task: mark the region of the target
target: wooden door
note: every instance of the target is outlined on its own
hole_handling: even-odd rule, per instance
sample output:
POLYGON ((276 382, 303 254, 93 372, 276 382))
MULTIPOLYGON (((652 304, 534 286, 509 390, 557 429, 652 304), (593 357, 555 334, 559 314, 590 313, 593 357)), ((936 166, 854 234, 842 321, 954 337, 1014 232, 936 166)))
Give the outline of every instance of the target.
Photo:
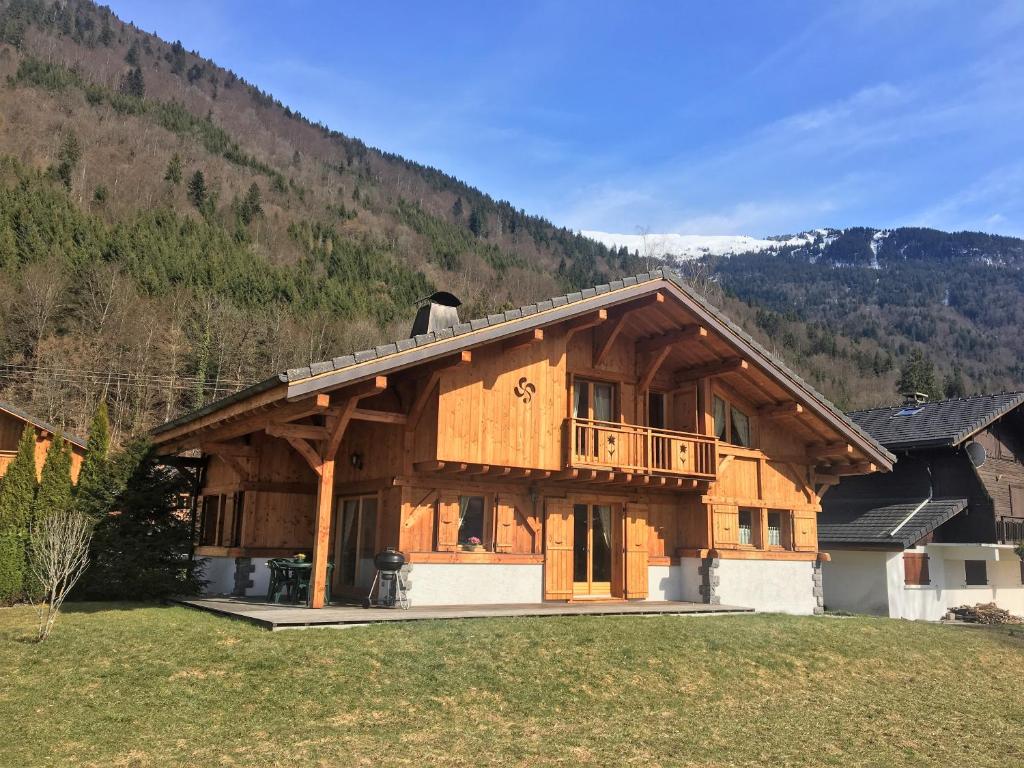
POLYGON ((377 549, 377 539, 378 500, 376 496, 340 499, 336 506, 334 530, 335 534, 333 581, 332 588, 337 593, 362 595, 368 593, 375 571, 374 559, 377 549))
POLYGON ((570 600, 573 594, 572 571, 573 563, 572 506, 567 499, 548 498, 545 503, 544 540, 544 600, 570 600))
POLYGON ((648 573, 648 538, 649 530, 647 504, 626 504, 624 514, 624 585, 623 596, 628 599, 642 599, 647 597, 649 580, 648 573))
POLYGON ((580 596, 612 596, 616 516, 616 508, 609 504, 591 504, 579 503, 572 506, 573 554, 573 594, 580 596))

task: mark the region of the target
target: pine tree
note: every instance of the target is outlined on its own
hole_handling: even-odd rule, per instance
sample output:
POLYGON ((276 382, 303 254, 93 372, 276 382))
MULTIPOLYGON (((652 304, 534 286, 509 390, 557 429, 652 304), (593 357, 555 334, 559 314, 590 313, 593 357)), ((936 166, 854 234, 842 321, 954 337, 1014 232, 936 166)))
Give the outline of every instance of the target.
POLYGON ((952 398, 963 397, 966 393, 966 388, 960 366, 954 366, 952 370, 944 379, 943 389, 946 398, 952 398))
POLYGON ((920 350, 915 349, 910 354, 901 369, 898 384, 899 394, 909 395, 915 393, 922 393, 933 398, 941 395, 936 387, 934 363, 920 350))
POLYGON ((461 219, 463 212, 463 202, 461 196, 459 196, 453 205, 452 210, 452 214, 455 219, 461 219))
POLYGON ((86 449, 75 492, 76 504, 81 511, 93 517, 102 514, 102 509, 109 500, 108 455, 109 449, 109 421, 106 403, 102 400, 97 408, 90 426, 86 449))
POLYGON ((122 78, 120 86, 121 93, 138 98, 143 98, 145 94, 145 88, 144 77, 141 68, 137 66, 128 71, 122 78))
POLYGON ((201 170, 196 170, 188 184, 188 195, 189 199, 198 210, 202 211, 207 200, 208 195, 204 176, 201 170))
POLYGON ((36 480, 35 451, 36 432, 27 424, 21 436, 15 458, 9 466, 0 486, 0 603, 13 602, 23 595, 26 563, 26 547, 28 536, 28 527, 32 514, 37 485, 36 480))
POLYGON ((180 184, 182 180, 182 162, 179 154, 175 153, 172 157, 169 162, 164 176, 164 180, 176 185, 180 184))
POLYGON ((192 561, 188 556, 192 535, 190 519, 176 508, 179 495, 189 490, 189 484, 180 472, 169 467, 155 455, 144 441, 135 441, 110 459, 110 487, 116 489, 96 526, 90 550, 90 565, 76 589, 76 597, 90 599, 154 599, 173 594, 194 594, 199 591, 202 560, 192 561))
POLYGON ((33 521, 41 520, 54 513, 68 509, 73 501, 72 491, 70 446, 59 433, 54 438, 47 452, 41 473, 39 488, 36 494, 33 516, 33 521))
POLYGON ((81 147, 76 135, 72 130, 67 132, 58 153, 58 164, 50 168, 51 175, 61 181, 67 189, 71 188, 74 169, 81 157, 81 147))

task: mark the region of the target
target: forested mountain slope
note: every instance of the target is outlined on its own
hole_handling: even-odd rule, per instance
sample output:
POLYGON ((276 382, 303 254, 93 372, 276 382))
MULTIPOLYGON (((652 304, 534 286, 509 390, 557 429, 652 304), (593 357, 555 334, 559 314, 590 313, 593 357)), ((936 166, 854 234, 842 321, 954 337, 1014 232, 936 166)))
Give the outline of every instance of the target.
MULTIPOLYGON (((474 316, 648 268, 641 256, 608 248, 484 194, 441 172, 379 150, 303 118, 254 86, 198 55, 132 27, 101 8, 82 1, 0 0, 0 361, 0 395, 72 430, 81 430, 99 398, 107 398, 119 439, 281 369, 406 335, 417 298, 442 287, 464 298, 463 316, 474 316)), ((740 257, 687 265, 699 287, 762 341, 775 349, 840 405, 867 405, 893 398, 897 366, 914 344, 841 321, 818 307, 820 296, 844 297, 846 274, 797 253, 778 252, 779 288, 769 285, 774 269, 740 257)), ((953 348, 932 351, 943 372, 952 368, 953 348)), ((991 381, 1009 380, 1001 362, 991 381)), ((992 372, 979 369, 976 385, 992 372)))

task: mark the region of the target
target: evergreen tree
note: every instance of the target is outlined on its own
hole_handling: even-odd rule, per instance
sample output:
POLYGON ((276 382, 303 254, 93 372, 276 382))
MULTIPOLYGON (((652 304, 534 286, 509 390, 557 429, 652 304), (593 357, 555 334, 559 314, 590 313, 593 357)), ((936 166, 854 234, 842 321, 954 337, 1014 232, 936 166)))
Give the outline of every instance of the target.
POLYGON ((474 207, 471 212, 468 223, 469 228, 473 235, 480 238, 483 234, 485 226, 485 216, 478 208, 474 207))
POLYGON ((182 180, 182 160, 177 152, 172 157, 169 162, 164 176, 164 180, 176 185, 180 184, 182 180))
POLYGON ((152 599, 174 594, 196 594, 200 589, 201 562, 189 559, 192 534, 190 518, 176 507, 181 494, 191 489, 182 473, 161 462, 144 441, 135 441, 110 460, 109 482, 114 491, 95 529, 90 551, 90 566, 76 589, 75 597, 87 599, 152 599))
POLYGON ((898 390, 900 394, 923 393, 933 398, 940 394, 936 386, 934 364, 922 351, 915 349, 910 354, 901 369, 898 384, 898 390))
POLYGON ((198 210, 203 211, 208 198, 208 194, 204 176, 201 170, 197 170, 191 178, 188 184, 188 195, 189 199, 198 210))
POLYGON ((123 94, 142 99, 145 94, 145 88, 144 77, 141 68, 137 66, 128 71, 122 78, 120 86, 120 90, 123 94))
POLYGON ((253 182, 239 208, 239 216, 243 224, 247 226, 256 218, 263 215, 263 211, 261 201, 261 192, 257 183, 253 182))
POLYGON ((102 400, 97 408, 90 426, 85 454, 81 467, 75 492, 76 504, 81 511, 94 517, 101 513, 108 494, 108 481, 109 421, 106 403, 102 400))
POLYGON ((966 387, 963 378, 960 366, 954 366, 952 370, 944 379, 943 389, 946 398, 956 398, 966 396, 966 387))
POLYGON ((47 452, 41 473, 39 487, 35 499, 33 521, 41 520, 56 512, 68 509, 73 501, 72 488, 70 446, 59 433, 54 438, 47 452))
POLYGON ((26 425, 22 433, 15 458, 9 466, 0 486, 0 603, 8 603, 20 598, 23 594, 26 565, 26 547, 28 536, 28 527, 32 514, 37 485, 36 480, 35 451, 36 433, 32 426, 26 425))
POLYGON ((72 184, 72 174, 81 157, 81 147, 74 131, 68 131, 58 152, 57 164, 50 168, 51 175, 62 182, 66 188, 70 189, 72 184))
POLYGON ((125 57, 125 62, 131 66, 135 67, 139 67, 139 47, 137 39, 132 44, 125 57))
POLYGON ((459 196, 453 205, 452 210, 452 214, 455 219, 461 219, 463 212, 463 202, 461 196, 459 196))

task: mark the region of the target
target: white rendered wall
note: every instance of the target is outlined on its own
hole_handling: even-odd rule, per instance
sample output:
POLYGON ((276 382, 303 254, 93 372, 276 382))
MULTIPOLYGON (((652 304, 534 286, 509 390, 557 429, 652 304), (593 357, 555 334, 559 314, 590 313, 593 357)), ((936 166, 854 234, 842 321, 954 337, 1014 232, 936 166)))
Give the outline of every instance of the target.
POLYGON ((700 586, 702 582, 702 577, 699 570, 703 561, 699 558, 693 557, 684 557, 679 559, 680 599, 689 602, 704 602, 700 590, 700 586))
POLYGON ((720 559, 716 573, 720 580, 715 593, 719 598, 722 605, 751 608, 761 612, 776 612, 803 615, 813 614, 817 602, 813 593, 813 562, 803 561, 740 560, 720 559))
POLYGON ((857 613, 889 616, 889 601, 886 562, 892 552, 853 550, 834 550, 828 552, 832 560, 822 565, 822 577, 824 592, 824 605, 827 610, 835 610, 857 613))
POLYGON ((648 567, 649 581, 648 595, 647 599, 653 601, 678 601, 686 599, 682 595, 683 588, 679 565, 653 565, 648 567))
POLYGON ((539 564, 438 564, 414 563, 409 578, 411 585, 409 596, 412 606, 541 603, 543 598, 543 566, 539 564))
MULTIPOLYGON (((232 557, 202 557, 205 564, 203 575, 203 579, 208 582, 202 592, 206 595, 231 595, 235 588, 236 560, 232 557)), ((265 596, 269 586, 269 570, 266 565, 268 558, 251 558, 251 564, 255 569, 249 574, 249 578, 254 584, 246 590, 246 596, 265 596)))
POLYGON ((981 545, 961 545, 952 553, 942 546, 927 546, 908 551, 928 553, 930 585, 905 585, 902 553, 891 553, 886 562, 891 617, 935 621, 943 618, 949 609, 958 606, 992 602, 1016 615, 1024 615, 1024 587, 1021 583, 1020 560, 1005 549, 995 550, 981 545), (988 585, 966 586, 964 554, 976 554, 972 559, 986 559, 988 585), (955 554, 955 559, 945 559, 948 554, 955 554))
POLYGON ((206 583, 202 594, 209 595, 219 595, 230 594, 234 588, 235 560, 231 557, 204 557, 203 579, 206 583))

